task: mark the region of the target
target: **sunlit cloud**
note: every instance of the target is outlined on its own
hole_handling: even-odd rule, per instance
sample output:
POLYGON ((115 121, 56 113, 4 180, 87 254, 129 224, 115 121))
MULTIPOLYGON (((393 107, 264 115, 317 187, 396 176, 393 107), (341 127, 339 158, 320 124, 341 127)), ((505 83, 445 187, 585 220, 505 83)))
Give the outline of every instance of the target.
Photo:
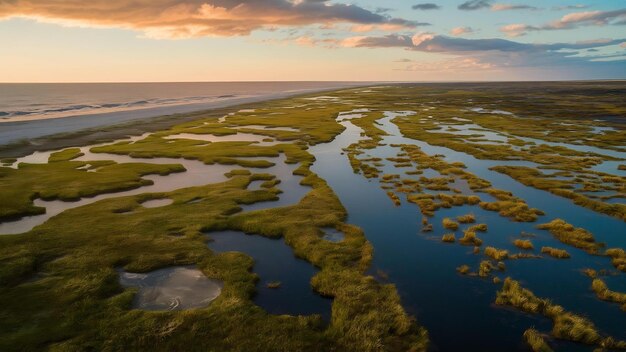
POLYGON ((572 29, 585 26, 601 26, 615 24, 626 24, 626 9, 622 9, 611 11, 589 11, 572 13, 565 15, 560 19, 540 26, 536 26, 525 24, 513 24, 502 26, 500 31, 511 37, 524 35, 529 32, 534 31, 557 30, 572 29))
POLYGON ((498 3, 491 6, 491 10, 494 11, 500 11, 519 10, 540 10, 537 7, 528 5, 520 4, 502 4, 498 3))
POLYGON ((300 0, 296 1, 282 0, 160 0, 133 2, 122 0, 92 0, 86 5, 84 1, 74 0, 61 1, 53 0, 40 0, 36 2, 25 0, 17 0, 0 3, 0 19, 17 18, 26 18, 69 26, 102 27, 111 27, 137 30, 143 32, 146 37, 159 38, 184 38, 210 36, 234 36, 249 35, 252 31, 280 27, 303 26, 316 24, 325 25, 344 23, 380 29, 393 28, 393 30, 414 28, 424 23, 389 16, 370 11, 355 5, 331 2, 324 0, 300 0))
POLYGON ((471 27, 454 27, 450 32, 451 35, 456 36, 460 36, 468 34, 474 33, 474 29, 471 27))

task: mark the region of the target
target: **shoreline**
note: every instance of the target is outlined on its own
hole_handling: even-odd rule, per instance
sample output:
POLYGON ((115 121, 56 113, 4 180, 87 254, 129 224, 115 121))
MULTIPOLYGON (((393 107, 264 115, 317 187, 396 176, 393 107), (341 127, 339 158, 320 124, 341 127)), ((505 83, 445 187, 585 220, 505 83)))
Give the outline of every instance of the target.
POLYGON ((350 83, 338 84, 326 87, 301 89, 269 94, 233 98, 210 102, 146 108, 122 111, 90 114, 40 119, 13 121, 0 121, 0 156, 5 156, 4 150, 17 145, 27 146, 30 141, 77 133, 100 128, 107 129, 115 125, 135 124, 155 119, 168 117, 173 120, 188 114, 207 113, 222 109, 302 95, 311 94, 349 88, 368 86, 375 83, 361 82, 363 83, 350 83))
POLYGON ((2 137, 16 133, 16 129, 6 130, 0 130, 0 158, 18 158, 35 152, 72 147, 80 147, 90 144, 110 142, 114 140, 168 128, 173 125, 202 118, 217 118, 243 108, 248 108, 258 103, 325 92, 331 92, 345 89, 375 86, 375 81, 368 84, 364 83, 344 84, 330 87, 306 89, 242 98, 238 98, 205 104, 185 104, 176 108, 181 108, 180 112, 172 112, 162 108, 127 111, 118 117, 108 118, 104 121, 96 118, 108 114, 96 114, 19 122, 8 122, 0 123, 0 127, 12 124, 22 128, 22 134, 30 134, 30 137, 13 138, 8 142, 2 137))

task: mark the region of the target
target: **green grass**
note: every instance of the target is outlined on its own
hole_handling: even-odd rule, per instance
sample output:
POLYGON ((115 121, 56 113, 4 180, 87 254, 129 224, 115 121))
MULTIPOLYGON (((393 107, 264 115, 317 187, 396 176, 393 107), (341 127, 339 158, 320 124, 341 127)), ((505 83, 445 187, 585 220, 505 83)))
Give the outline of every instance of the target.
MULTIPOLYGON (((177 190, 172 192, 113 198, 63 212, 24 235, 0 236, 0 298, 4 303, 0 328, 0 350, 182 350, 193 340, 194 349, 210 350, 283 351, 317 350, 366 351, 400 350, 425 351, 428 344, 428 334, 403 309, 394 285, 380 283, 366 274, 373 252, 362 231, 344 222, 347 214, 332 190, 308 169, 315 158, 306 151, 307 145, 329 141, 344 128, 334 121, 337 112, 347 108, 340 104, 325 108, 313 102, 310 110, 299 109, 285 115, 271 115, 277 108, 271 104, 301 104, 302 98, 263 104, 254 117, 243 113, 228 117, 228 125, 266 124, 298 127, 298 137, 269 130, 276 138, 295 141, 265 148, 240 142, 209 143, 187 140, 169 141, 161 137, 197 128, 216 134, 227 134, 232 132, 198 120, 174 127, 137 142, 94 148, 94 152, 107 152, 146 157, 168 157, 194 159, 208 163, 237 164, 243 167, 272 165, 264 161, 247 162, 243 157, 286 154, 288 162, 301 164, 295 173, 304 176, 302 183, 313 188, 298 204, 288 207, 241 213, 241 205, 274 200, 279 192, 272 175, 260 175, 241 170, 229 172, 230 179, 223 183, 177 190), (251 270, 254 260, 240 252, 214 253, 207 247, 204 233, 227 229, 274 238, 281 237, 294 250, 294 254, 320 269, 311 280, 312 289, 322 295, 333 298, 331 322, 326 326, 319 316, 274 316, 252 303, 257 277, 251 270), (133 272, 146 272, 165 267, 194 264, 208 276, 225 282, 221 295, 206 308, 177 312, 151 312, 130 309, 135 289, 124 289, 118 282, 117 268, 133 272), (318 234, 328 225, 345 233, 345 240, 339 243, 324 241, 318 234), (153 209, 141 207, 142 201, 169 197, 173 204, 153 209), (248 184, 257 179, 269 182, 261 190, 247 191, 248 184)), ((111 191, 136 180, 127 176, 182 171, 180 165, 124 164, 100 163, 95 173, 75 169, 86 163, 67 160, 76 156, 71 149, 54 156, 55 162, 45 165, 25 165, 17 170, 2 168, 2 191, 33 189, 40 196, 69 199, 107 189, 111 191), (46 183, 33 181, 43 175, 53 175, 46 183)))
POLYGON ((42 214, 46 210, 33 205, 32 201, 36 198, 47 200, 53 200, 57 199, 65 201, 77 200, 83 197, 91 197, 101 194, 128 190, 152 184, 152 181, 142 178, 142 176, 153 174, 166 175, 171 173, 185 171, 184 167, 178 164, 164 165, 140 163, 133 163, 117 164, 111 161, 96 161, 92 162, 64 161, 69 154, 63 152, 62 156, 54 156, 50 158, 58 161, 47 164, 20 164, 18 169, 0 167, 0 220, 14 219, 29 215, 42 214), (90 168, 96 172, 89 172, 85 169, 77 169, 91 164, 90 168))

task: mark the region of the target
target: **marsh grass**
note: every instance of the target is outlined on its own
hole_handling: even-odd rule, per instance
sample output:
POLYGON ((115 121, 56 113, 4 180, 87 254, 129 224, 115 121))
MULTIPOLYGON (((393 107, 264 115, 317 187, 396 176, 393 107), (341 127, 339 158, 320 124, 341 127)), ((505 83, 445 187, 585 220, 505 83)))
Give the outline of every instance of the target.
POLYGON ((457 272, 463 275, 467 275, 470 271, 471 270, 469 266, 467 265, 462 265, 457 268, 457 272))
POLYGON ((509 254, 507 250, 498 249, 493 247, 489 246, 485 248, 484 253, 486 255, 492 258, 497 261, 500 261, 507 258, 509 254))
POLYGON ((545 246, 541 248, 541 253, 547 254, 555 258, 562 259, 567 259, 571 257, 569 253, 565 250, 563 249, 559 249, 551 247, 547 247, 545 246))
POLYGON ((583 317, 567 311, 563 307, 554 304, 548 300, 536 297, 531 291, 522 287, 520 283, 510 278, 506 278, 501 290, 497 292, 496 304, 512 306, 525 312, 544 315, 553 321, 552 335, 558 338, 600 347, 622 349, 626 348, 626 343, 622 341, 616 341, 610 337, 603 337, 598 331, 592 322, 583 317))
POLYGON ((93 161, 89 162, 69 161, 64 160, 75 155, 75 151, 70 149, 70 153, 61 152, 63 156, 55 157, 57 161, 47 164, 20 164, 18 169, 0 167, 0 220, 16 219, 25 216, 45 213, 45 209, 33 205, 34 199, 73 201, 85 197, 91 197, 101 194, 129 190, 154 183, 141 177, 152 174, 165 175, 185 171, 184 166, 177 164, 162 164, 130 163, 118 164, 111 161, 93 161), (97 173, 77 169, 88 164, 97 169, 97 173))
POLYGON ((623 272, 626 272, 626 252, 624 249, 620 248, 613 248, 605 250, 605 255, 611 257, 613 266, 619 270, 623 272))
POLYGON ((453 230, 457 230, 459 228, 459 224, 453 220, 449 218, 445 218, 442 220, 442 224, 445 229, 453 230))
POLYGON ((272 289, 276 289, 280 288, 281 284, 281 282, 279 281, 272 281, 267 283, 266 282, 266 287, 272 289))
POLYGON ((602 246, 596 242, 592 234, 586 230, 581 228, 577 228, 561 219, 554 219, 553 221, 543 224, 537 226, 537 228, 547 230, 557 239, 563 243, 582 249, 592 254, 597 254, 599 250, 602 246))
POLYGON ((465 245, 478 246, 482 245, 482 241, 481 239, 477 237, 476 233, 472 230, 468 229, 464 231, 464 236, 458 241, 462 244, 465 245))
POLYGON ((523 335, 525 340, 532 350, 534 352, 553 352, 553 350, 546 342, 544 338, 539 331, 535 330, 534 328, 530 328, 525 331, 523 335))
MULTIPOLYGON (((262 351, 278 350, 301 351, 309 350, 364 351, 400 350, 426 351, 429 335, 404 311, 394 285, 380 283, 365 274, 374 252, 360 229, 344 223, 347 213, 328 185, 308 169, 315 159, 306 151, 307 145, 330 141, 345 128, 335 121, 338 112, 348 110, 350 105, 332 104, 326 107, 306 101, 312 109, 298 109, 284 115, 271 115, 278 110, 274 102, 259 104, 256 114, 235 113, 226 120, 232 126, 258 124, 296 127, 302 132, 267 131, 267 136, 295 142, 264 147, 245 142, 206 143, 192 140, 165 140, 165 136, 200 128, 205 133, 232 134, 228 127, 213 125, 214 119, 192 121, 155 134, 140 141, 93 148, 95 152, 106 152, 135 156, 197 159, 207 163, 237 164, 243 167, 266 167, 272 164, 266 161, 250 161, 241 158, 286 154, 288 163, 302 163, 294 173, 305 177, 301 183, 313 188, 297 205, 241 213, 240 205, 275 200, 278 190, 274 187, 248 192, 247 187, 257 176, 234 171, 226 182, 165 193, 109 199, 63 212, 25 235, 0 237, 0 297, 4 305, 0 327, 0 350, 55 350, 182 350, 194 341, 193 349, 223 351, 229 350, 262 351), (214 253, 207 247, 204 232, 232 230, 274 238, 282 237, 298 257, 307 261, 319 270, 311 280, 312 289, 324 296, 333 298, 331 322, 326 325, 319 316, 273 316, 252 303, 257 277, 252 273, 253 259, 237 252, 214 253), (135 290, 122 288, 118 282, 117 268, 140 273, 171 266, 195 264, 206 276, 223 281, 224 287, 220 296, 205 308, 181 312, 147 312, 131 308, 135 290), (319 239, 319 230, 329 226, 340 229, 346 236, 340 244, 319 239), (140 202, 154 198, 169 198, 175 200, 172 206, 155 209, 142 208, 140 202)), ((91 179, 81 187, 67 187, 67 183, 82 179, 74 174, 83 162, 59 160, 47 165, 26 165, 17 170, 2 168, 2 193, 16 188, 20 193, 37 183, 43 188, 38 195, 55 188, 49 179, 44 185, 42 174, 59 180, 55 197, 63 200, 67 193, 104 188, 91 179), (15 184, 32 178, 27 187, 15 184)), ((107 175, 106 181, 118 188, 124 183, 112 176, 117 170, 120 179, 134 181, 143 174, 182 171, 179 165, 101 164, 95 175, 107 175)), ((278 102, 287 106, 302 104, 302 100, 295 99, 278 102)), ((70 158, 72 153, 67 152, 58 159, 70 158)), ((5 193, 1 199, 13 199, 5 193)))
POLYGON ((517 239, 515 240, 514 241, 514 245, 519 248, 522 249, 526 250, 530 250, 534 249, 534 246, 530 240, 527 240, 517 239))
POLYGON ((465 214, 467 215, 458 216, 457 219, 458 222, 463 224, 474 223, 476 220, 476 218, 474 214, 465 214))
POLYGON ((448 234, 444 234, 442 237, 442 242, 449 243, 454 243, 456 240, 455 234, 454 233, 450 233, 448 234))
POLYGON ((599 278, 594 278, 592 282, 592 290, 596 293, 597 297, 603 300, 620 304, 622 310, 626 311, 626 293, 623 293, 609 290, 605 282, 599 278))

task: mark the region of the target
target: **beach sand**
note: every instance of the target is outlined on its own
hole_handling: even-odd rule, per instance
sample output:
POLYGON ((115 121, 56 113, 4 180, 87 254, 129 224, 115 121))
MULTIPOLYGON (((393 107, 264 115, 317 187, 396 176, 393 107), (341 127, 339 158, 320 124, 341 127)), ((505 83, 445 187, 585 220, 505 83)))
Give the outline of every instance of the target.
POLYGON ((69 138, 69 134, 85 130, 92 130, 93 134, 98 133, 97 129, 103 129, 110 126, 130 123, 153 118, 171 115, 182 115, 197 112, 209 111, 269 100, 280 99, 303 94, 320 92, 365 85, 366 83, 357 84, 341 83, 321 88, 305 89, 248 97, 236 97, 208 103, 177 105, 97 114, 30 120, 0 122, 0 156, 12 156, 11 151, 18 149, 30 152, 34 150, 42 149, 44 142, 29 143, 32 140, 57 135, 62 138, 64 134, 69 138), (41 148, 33 148, 37 145, 41 148))

